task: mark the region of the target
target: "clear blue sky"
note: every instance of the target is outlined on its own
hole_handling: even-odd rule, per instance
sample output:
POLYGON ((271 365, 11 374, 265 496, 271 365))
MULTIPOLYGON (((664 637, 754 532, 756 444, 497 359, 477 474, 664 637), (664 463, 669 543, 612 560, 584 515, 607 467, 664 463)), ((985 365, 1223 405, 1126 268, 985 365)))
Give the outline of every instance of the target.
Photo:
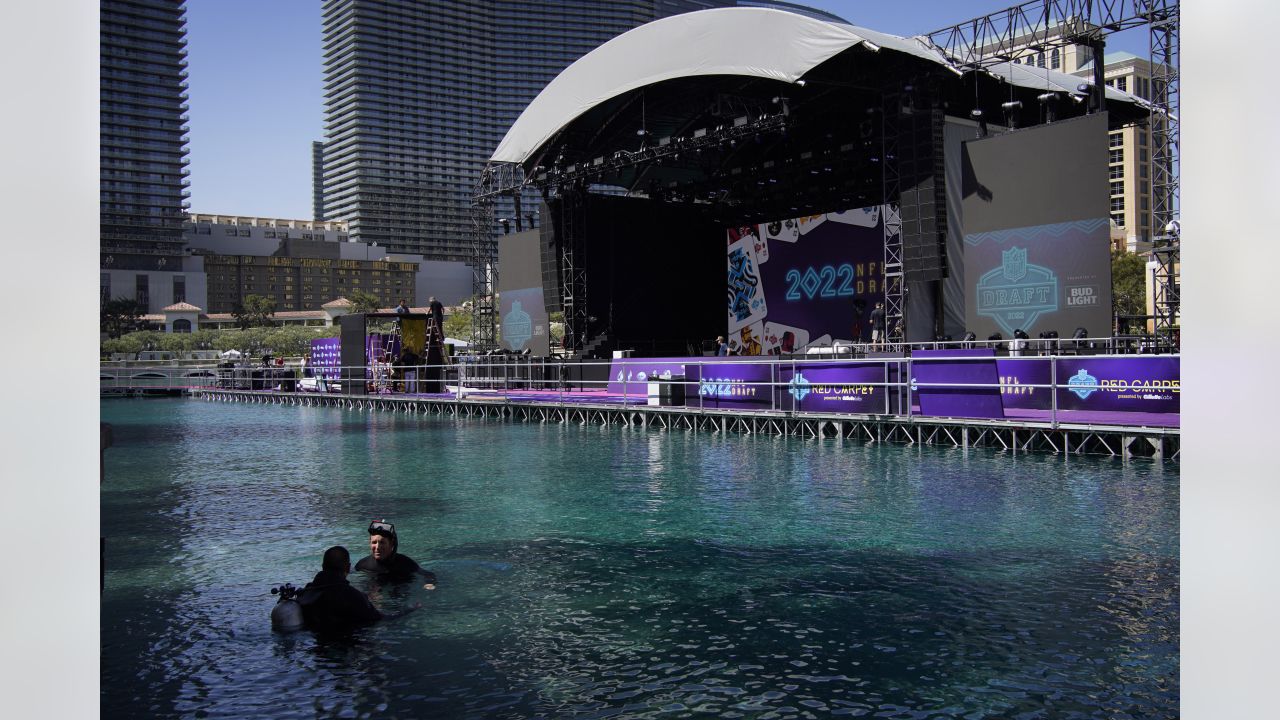
MULTIPOLYGON (((323 139, 323 78, 321 62, 322 41, 319 0, 187 0, 190 127, 189 131, 191 207, 197 212, 305 219, 312 216, 311 142, 323 139)), ((812 0, 803 4, 830 11, 857 25, 904 36, 927 32, 1017 4, 1009 0, 902 0, 894 1, 812 0)), ((1109 38, 1109 50, 1127 50, 1141 56, 1146 54, 1146 32, 1140 29, 1109 38)))

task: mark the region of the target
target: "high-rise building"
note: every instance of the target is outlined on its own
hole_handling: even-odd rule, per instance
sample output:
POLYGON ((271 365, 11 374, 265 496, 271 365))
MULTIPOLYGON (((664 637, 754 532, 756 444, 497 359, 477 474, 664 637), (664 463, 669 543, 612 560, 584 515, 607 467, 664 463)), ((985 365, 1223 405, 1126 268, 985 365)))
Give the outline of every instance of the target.
POLYGON ((177 284, 184 267, 183 226, 187 196, 185 13, 184 0, 102 0, 100 7, 101 96, 100 117, 100 243, 103 292, 110 294, 113 283, 118 290, 112 297, 130 296, 151 307, 163 299, 150 297, 154 280, 177 284))
MULTIPOLYGON (((431 259, 469 260, 471 255, 471 197, 481 169, 511 124, 547 83, 574 60, 621 33, 655 19, 684 12, 737 4, 732 0, 326 0, 323 4, 326 135, 322 152, 324 218, 348 221, 352 240, 377 243, 394 252, 420 253, 431 259)), ((787 3, 751 2, 813 14, 817 12, 787 3)))
POLYGON ((312 141, 312 163, 313 219, 321 222, 324 218, 323 174, 324 162, 324 143, 320 141, 312 141))

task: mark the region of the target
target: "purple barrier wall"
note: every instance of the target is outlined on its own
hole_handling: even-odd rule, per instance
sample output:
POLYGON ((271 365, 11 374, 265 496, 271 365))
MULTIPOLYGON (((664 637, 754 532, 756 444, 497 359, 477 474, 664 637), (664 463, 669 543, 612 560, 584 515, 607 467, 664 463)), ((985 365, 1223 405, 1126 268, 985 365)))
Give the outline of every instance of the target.
POLYGON ((746 409, 769 409, 775 407, 773 400, 773 387, 769 383, 773 381, 774 371, 772 366, 765 364, 753 364, 740 362, 718 362, 699 366, 687 365, 686 377, 697 382, 698 396, 686 395, 685 405, 692 407, 746 409))
POLYGON ((920 415, 931 416, 977 418, 1004 418, 1004 410, 998 385, 1000 381, 993 349, 916 351, 912 353, 912 388, 920 407, 920 415), (916 383, 980 383, 991 385, 985 388, 968 388, 916 387, 916 383), (985 360, 960 360, 960 358, 984 358, 985 360))
POLYGON ((802 363, 780 366, 778 381, 787 384, 779 391, 780 409, 808 412, 887 414, 886 366, 883 362, 842 363, 802 363))
POLYGON ((1052 390, 1046 387, 1030 387, 1034 385, 1049 385, 1051 381, 1051 362, 1047 359, 1038 359, 1018 360, 1000 359, 996 362, 1001 385, 1001 391, 1004 407, 1010 409, 1024 409, 1047 410, 1052 408, 1052 390))
MULTIPOLYGON (((1112 412, 1139 412, 1176 414, 1180 412, 1180 359, 1175 357, 1143 357, 1102 357, 1060 358, 1057 362, 1057 381, 1062 387, 1058 389, 1057 406, 1059 410, 1082 410, 1112 412)), ((1004 405, 1010 408, 1048 410, 1054 407, 1049 389, 1027 387, 1031 385, 1046 385, 1052 382, 1051 360, 1047 359, 997 360, 1004 405)))

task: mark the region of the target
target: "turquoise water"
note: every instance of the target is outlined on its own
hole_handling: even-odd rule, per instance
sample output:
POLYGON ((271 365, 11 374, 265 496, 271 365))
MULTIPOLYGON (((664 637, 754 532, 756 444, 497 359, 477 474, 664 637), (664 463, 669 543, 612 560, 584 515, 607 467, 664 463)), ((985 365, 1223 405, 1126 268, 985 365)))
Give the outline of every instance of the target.
POLYGON ((116 430, 101 495, 107 570, 101 608, 103 717, 641 717, 1144 718, 1176 716, 1178 705, 1178 477, 1176 467, 1108 460, 999 455, 989 452, 571 425, 529 424, 176 399, 104 400, 101 414, 116 430), (438 589, 383 588, 374 601, 387 611, 421 601, 423 610, 339 640, 270 631, 271 586, 309 581, 326 546, 343 543, 357 558, 367 553, 365 527, 377 515, 396 522, 403 551, 439 575, 438 589))

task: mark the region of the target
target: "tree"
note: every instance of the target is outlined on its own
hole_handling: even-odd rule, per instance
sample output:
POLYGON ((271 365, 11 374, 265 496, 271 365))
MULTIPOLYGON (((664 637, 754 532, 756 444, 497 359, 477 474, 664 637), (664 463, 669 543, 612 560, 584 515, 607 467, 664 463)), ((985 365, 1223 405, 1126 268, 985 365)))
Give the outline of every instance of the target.
POLYGON ((470 307, 458 307, 454 312, 446 316, 443 329, 445 336, 470 342, 472 338, 472 313, 470 307))
POLYGON ((242 303, 231 313, 241 329, 269 326, 273 324, 272 319, 276 304, 274 299, 254 294, 246 295, 242 303))
POLYGON ((564 313, 560 311, 549 313, 548 319, 550 344, 551 348, 558 348, 562 345, 565 328, 564 323, 564 313))
POLYGON ((100 310, 100 329, 107 334, 109 338, 118 338, 137 329, 141 324, 141 319, 147 309, 134 299, 125 297, 121 297, 101 303, 100 310))
POLYGON ((1136 254, 1120 250, 1112 250, 1112 269, 1113 312, 1115 316, 1134 315, 1146 315, 1146 264, 1144 258, 1136 254))
POLYGON ((351 313, 370 313, 375 312, 383 307, 382 303, 377 296, 369 292, 361 290, 354 290, 344 295, 352 304, 351 313))

